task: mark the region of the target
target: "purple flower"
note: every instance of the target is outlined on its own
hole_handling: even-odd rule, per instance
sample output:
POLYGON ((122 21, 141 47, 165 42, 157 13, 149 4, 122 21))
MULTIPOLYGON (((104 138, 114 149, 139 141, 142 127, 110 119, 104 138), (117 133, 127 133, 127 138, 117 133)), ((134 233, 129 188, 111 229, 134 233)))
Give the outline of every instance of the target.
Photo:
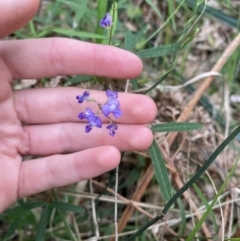
POLYGON ((83 103, 84 101, 85 100, 89 97, 90 93, 89 91, 83 91, 85 92, 81 95, 77 95, 76 98, 78 101, 78 103, 83 103))
MULTIPOLYGON (((91 131, 94 126, 100 128, 102 128, 102 122, 98 115, 100 110, 102 111, 102 114, 110 120, 110 124, 106 127, 109 131, 109 135, 113 137, 116 133, 117 128, 118 130, 118 124, 114 123, 111 117, 108 116, 112 113, 113 114, 115 118, 119 118, 122 114, 122 112, 120 109, 120 103, 118 99, 118 93, 115 91, 107 90, 106 93, 107 98, 108 98, 105 104, 98 103, 98 102, 91 98, 89 98, 90 94, 90 92, 88 91, 84 91, 82 95, 77 95, 76 98, 78 101, 78 103, 82 103, 86 100, 87 101, 91 101, 95 102, 98 106, 98 110, 95 114, 88 106, 85 111, 78 114, 78 118, 81 120, 85 119, 87 120, 87 124, 85 127, 85 132, 88 133, 91 131)), ((107 13, 102 21, 108 20, 109 16, 111 21, 111 16, 107 13)), ((108 25, 103 25, 106 26, 108 25)))
POLYGON ((101 18, 100 25, 101 27, 106 28, 111 26, 112 24, 112 18, 110 14, 108 13, 107 12, 103 18, 102 20, 101 18))
POLYGON ((108 116, 111 112, 113 114, 115 118, 119 118, 122 114, 122 112, 119 107, 120 107, 120 103, 117 99, 113 98, 109 98, 107 102, 105 103, 107 104, 102 105, 102 111, 105 116, 108 117, 108 116))
POLYGON ((80 118, 78 119, 87 119, 88 123, 86 127, 85 128, 85 132, 88 133, 91 131, 93 126, 95 126, 99 128, 103 127, 102 126, 102 122, 100 118, 93 112, 92 111, 90 108, 86 108, 86 111, 84 112, 79 113, 78 117, 80 118))
POLYGON ((122 114, 122 112, 119 107, 120 107, 120 103, 117 98, 118 98, 118 93, 115 91, 108 90, 107 89, 106 94, 108 98, 107 102, 103 105, 102 106, 102 111, 105 116, 108 117, 108 116, 111 112, 115 117, 116 118, 120 117, 122 114))
POLYGON ((112 98, 113 98, 117 99, 118 97, 118 93, 115 91, 107 90, 106 93, 107 97, 112 98))
POLYGON ((105 128, 109 129, 109 134, 110 136, 114 136, 115 135, 115 131, 119 128, 118 127, 115 123, 112 123, 105 128))
POLYGON ((89 117, 90 116, 95 115, 93 111, 92 113, 92 110, 90 108, 86 108, 86 111, 84 112, 79 113, 78 117, 80 118, 78 119, 84 119, 89 117))

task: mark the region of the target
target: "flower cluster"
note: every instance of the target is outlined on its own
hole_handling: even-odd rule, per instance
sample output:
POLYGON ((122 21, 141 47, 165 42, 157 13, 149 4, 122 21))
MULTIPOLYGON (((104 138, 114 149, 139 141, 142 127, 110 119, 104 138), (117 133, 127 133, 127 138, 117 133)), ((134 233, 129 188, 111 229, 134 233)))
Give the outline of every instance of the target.
POLYGON ((81 104, 85 101, 89 101, 88 102, 92 101, 96 103, 97 103, 99 109, 98 109, 97 113, 94 113, 88 106, 85 111, 86 112, 83 112, 79 113, 78 118, 82 120, 86 119, 88 123, 85 128, 85 132, 88 133, 92 130, 93 126, 100 128, 102 128, 102 122, 98 115, 100 113, 101 113, 110 120, 110 124, 107 127, 110 136, 114 136, 118 128, 117 124, 113 121, 109 115, 112 114, 115 118, 119 118, 122 114, 122 112, 120 109, 120 103, 118 99, 118 94, 116 91, 106 90, 106 95, 108 98, 105 104, 101 104, 94 100, 94 99, 90 98, 90 92, 86 91, 81 95, 76 96, 77 101, 81 104))
POLYGON ((110 14, 108 13, 106 13, 104 17, 100 20, 100 26, 103 28, 109 28, 112 24, 112 18, 110 14))

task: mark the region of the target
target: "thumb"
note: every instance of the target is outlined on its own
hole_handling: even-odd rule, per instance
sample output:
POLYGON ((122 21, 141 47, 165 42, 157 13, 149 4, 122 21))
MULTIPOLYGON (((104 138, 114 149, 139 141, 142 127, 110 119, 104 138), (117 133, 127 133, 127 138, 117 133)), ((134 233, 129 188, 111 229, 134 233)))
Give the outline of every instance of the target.
POLYGON ((0 38, 1 38, 15 31, 23 26, 33 17, 37 10, 39 5, 39 0, 0 0, 0 38))

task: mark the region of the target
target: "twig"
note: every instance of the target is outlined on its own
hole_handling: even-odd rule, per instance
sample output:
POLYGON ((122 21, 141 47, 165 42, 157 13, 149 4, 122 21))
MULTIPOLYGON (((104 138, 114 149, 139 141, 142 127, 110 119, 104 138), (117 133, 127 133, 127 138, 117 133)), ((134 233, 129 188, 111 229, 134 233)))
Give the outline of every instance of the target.
POLYGON ((136 203, 131 201, 132 200, 129 200, 121 195, 117 193, 115 193, 115 191, 110 188, 105 186, 105 185, 94 180, 93 179, 93 183, 98 186, 103 188, 110 193, 114 195, 114 197, 117 196, 117 203, 119 203, 118 199, 119 200, 125 201, 123 202, 127 204, 131 203, 135 208, 136 209, 141 213, 151 219, 155 217, 154 216, 146 211, 142 208, 139 206, 137 205, 140 205, 136 203))
POLYGON ((115 241, 118 241, 118 224, 117 220, 118 222, 117 218, 118 204, 118 195, 117 197, 118 191, 118 184, 119 170, 119 166, 117 166, 115 172, 115 185, 114 200, 114 216, 115 232, 115 241))
MULTIPOLYGON (((94 223, 95 231, 95 237, 98 239, 100 235, 99 231, 99 227, 98 225, 96 211, 95 201, 93 198, 91 201, 92 207, 93 223, 94 223)), ((90 189, 90 193, 93 194, 92 178, 91 180, 90 178, 89 183, 90 189)))

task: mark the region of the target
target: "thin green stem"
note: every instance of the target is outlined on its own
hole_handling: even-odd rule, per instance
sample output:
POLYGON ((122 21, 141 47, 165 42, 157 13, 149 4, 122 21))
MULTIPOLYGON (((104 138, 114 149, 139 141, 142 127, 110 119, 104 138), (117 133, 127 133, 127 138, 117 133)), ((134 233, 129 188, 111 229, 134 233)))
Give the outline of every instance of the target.
POLYGON ((115 15, 116 7, 115 0, 114 3, 112 5, 113 13, 112 20, 112 24, 110 29, 110 33, 108 41, 108 45, 111 45, 111 43, 113 32, 113 28, 115 20, 115 15))
MULTIPOLYGON (((104 33, 104 29, 99 24, 100 21, 105 14, 107 10, 107 6, 108 0, 97 0, 97 26, 96 33, 100 35, 103 35, 104 33)), ((103 39, 96 39, 97 43, 102 43, 103 41, 103 39)))

